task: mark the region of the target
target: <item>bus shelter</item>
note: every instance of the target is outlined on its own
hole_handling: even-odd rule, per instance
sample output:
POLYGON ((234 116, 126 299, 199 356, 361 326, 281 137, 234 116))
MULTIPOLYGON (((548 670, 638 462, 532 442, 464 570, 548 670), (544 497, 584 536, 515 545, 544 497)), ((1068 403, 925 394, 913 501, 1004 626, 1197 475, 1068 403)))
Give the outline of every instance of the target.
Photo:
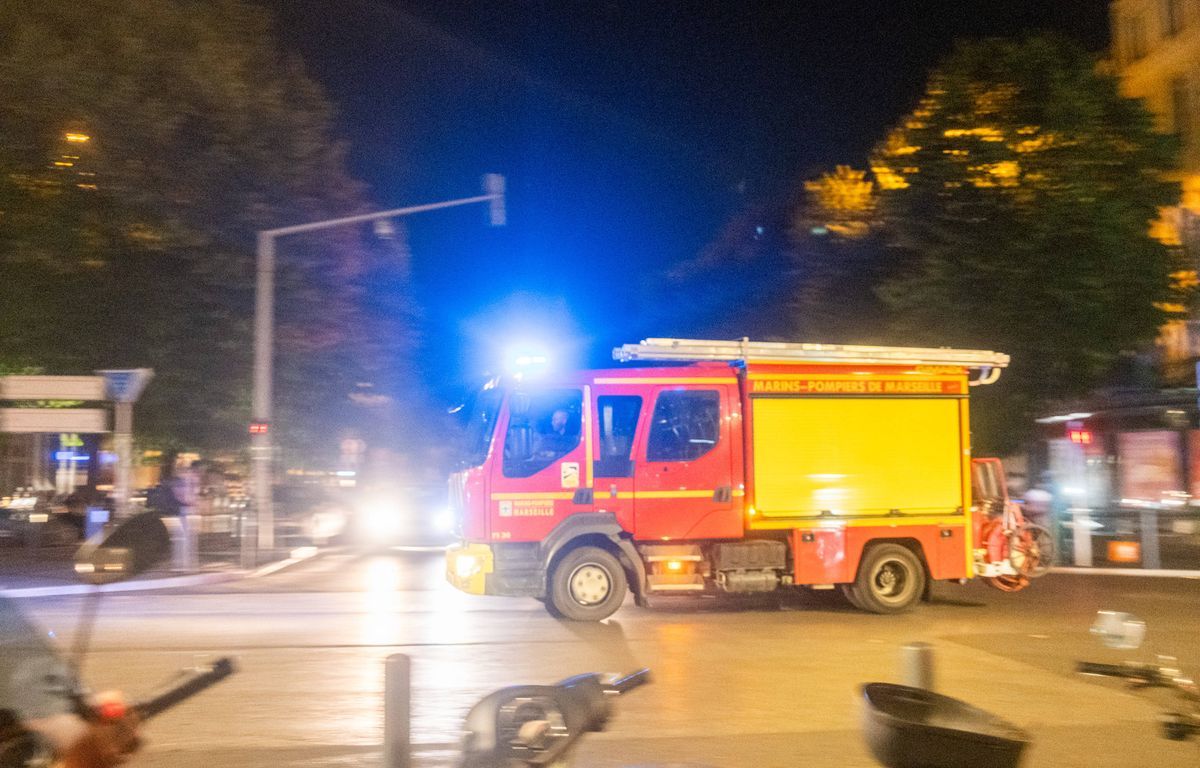
POLYGON ((1182 389, 1116 393, 1090 398, 1038 419, 1041 440, 1032 458, 1032 484, 1051 493, 1050 521, 1059 543, 1059 564, 1078 567, 1200 572, 1200 412, 1197 388, 1182 389))

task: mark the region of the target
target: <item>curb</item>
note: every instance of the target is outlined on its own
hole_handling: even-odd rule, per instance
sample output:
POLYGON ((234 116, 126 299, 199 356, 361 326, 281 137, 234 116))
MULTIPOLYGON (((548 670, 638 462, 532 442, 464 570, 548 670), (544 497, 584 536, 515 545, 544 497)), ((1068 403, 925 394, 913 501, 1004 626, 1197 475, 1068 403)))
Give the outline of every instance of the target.
POLYGON ((1098 567, 1076 567, 1065 566, 1061 567, 1052 567, 1049 572, 1076 575, 1093 575, 1156 578, 1200 579, 1200 570, 1145 569, 1110 568, 1098 567))
POLYGON ((28 598, 74 596, 95 593, 148 591, 199 586, 237 580, 263 577, 280 571, 310 559, 323 552, 315 547, 302 547, 291 552, 289 558, 269 564, 252 571, 237 569, 219 572, 185 575, 116 583, 100 586, 76 584, 8 589, 0 589, 0 596, 11 598, 28 598))

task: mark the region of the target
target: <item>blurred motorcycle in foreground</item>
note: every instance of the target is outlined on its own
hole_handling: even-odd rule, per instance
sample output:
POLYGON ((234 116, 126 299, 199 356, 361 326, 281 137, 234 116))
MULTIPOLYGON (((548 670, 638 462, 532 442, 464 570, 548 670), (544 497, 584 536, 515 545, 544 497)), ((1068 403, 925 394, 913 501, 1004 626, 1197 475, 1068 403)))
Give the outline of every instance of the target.
MULTIPOLYGON (((1114 664, 1080 661, 1076 668, 1080 674, 1125 680, 1131 690, 1162 689, 1173 694, 1179 705, 1178 711, 1168 711, 1161 714, 1159 720, 1163 737, 1172 740, 1184 741, 1200 734, 1200 686, 1180 669, 1176 657, 1159 655, 1155 662, 1127 661, 1121 664, 1114 664)), ((1145 623, 1128 614, 1109 611, 1100 611, 1091 632, 1100 637, 1108 647, 1124 650, 1132 650, 1140 647, 1146 635, 1145 623)))

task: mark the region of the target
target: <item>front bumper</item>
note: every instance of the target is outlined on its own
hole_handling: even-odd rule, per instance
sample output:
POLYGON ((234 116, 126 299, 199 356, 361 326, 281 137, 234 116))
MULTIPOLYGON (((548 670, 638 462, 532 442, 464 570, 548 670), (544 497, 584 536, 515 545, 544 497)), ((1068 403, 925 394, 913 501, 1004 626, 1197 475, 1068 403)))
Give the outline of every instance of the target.
POLYGON ((487 594, 487 576, 493 572, 494 562, 492 548, 485 544, 465 543, 448 548, 446 552, 446 579, 458 589, 469 594, 482 595, 487 594))
POLYGON ((523 597, 544 597, 546 589, 546 575, 538 542, 505 542, 492 545, 477 543, 464 543, 446 550, 446 578, 456 588, 471 594, 523 597))

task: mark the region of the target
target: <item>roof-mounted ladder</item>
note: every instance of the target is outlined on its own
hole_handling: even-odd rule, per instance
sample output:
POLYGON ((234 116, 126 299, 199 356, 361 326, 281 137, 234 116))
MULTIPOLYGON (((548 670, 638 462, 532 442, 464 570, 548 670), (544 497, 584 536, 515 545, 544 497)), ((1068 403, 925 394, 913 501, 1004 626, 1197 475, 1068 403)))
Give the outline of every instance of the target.
POLYGON ((626 344, 613 350, 614 359, 623 362, 642 360, 688 362, 698 361, 785 362, 834 363, 872 365, 911 365, 954 366, 980 370, 979 378, 970 382, 972 386, 994 383, 1010 360, 1008 355, 991 351, 956 349, 752 341, 747 338, 733 341, 660 338, 650 338, 636 344, 626 344))

